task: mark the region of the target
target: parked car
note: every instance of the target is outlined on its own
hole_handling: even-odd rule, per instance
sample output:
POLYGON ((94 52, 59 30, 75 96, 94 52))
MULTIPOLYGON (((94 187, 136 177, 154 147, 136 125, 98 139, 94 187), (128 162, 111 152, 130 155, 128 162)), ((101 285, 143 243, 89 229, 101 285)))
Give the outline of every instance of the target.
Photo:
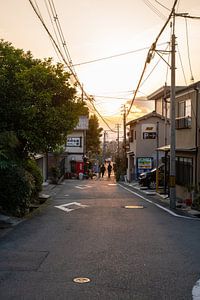
MULTIPOLYGON (((156 168, 155 168, 150 171, 146 172, 140 174, 138 180, 139 178, 139 184, 142 186, 147 187, 151 189, 155 189, 156 187, 156 168)), ((162 164, 163 165, 159 166, 159 183, 158 181, 159 186, 163 186, 164 184, 164 165, 162 164)))

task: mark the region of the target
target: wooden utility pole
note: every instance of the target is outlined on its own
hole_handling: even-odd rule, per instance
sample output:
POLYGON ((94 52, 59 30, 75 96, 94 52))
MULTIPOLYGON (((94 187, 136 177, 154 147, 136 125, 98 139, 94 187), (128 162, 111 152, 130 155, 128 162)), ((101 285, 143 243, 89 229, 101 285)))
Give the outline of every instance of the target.
POLYGON ((126 108, 124 104, 123 109, 123 133, 124 131, 123 136, 123 142, 125 151, 126 153, 126 108))
POLYGON ((120 124, 116 124, 117 130, 117 155, 119 158, 119 132, 120 124))
POLYGON ((156 154, 156 192, 158 192, 159 186, 159 168, 158 170, 159 164, 159 149, 158 151, 159 145, 159 122, 157 122, 156 127, 156 145, 157 149, 156 154))
POLYGON ((106 131, 104 131, 103 136, 103 148, 102 163, 106 162, 105 161, 106 147, 106 131))

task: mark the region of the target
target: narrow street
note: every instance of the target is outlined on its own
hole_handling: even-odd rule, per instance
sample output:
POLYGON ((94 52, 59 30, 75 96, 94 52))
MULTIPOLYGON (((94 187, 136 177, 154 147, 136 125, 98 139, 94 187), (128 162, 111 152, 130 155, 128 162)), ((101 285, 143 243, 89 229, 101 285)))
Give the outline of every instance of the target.
POLYGON ((99 299, 103 300, 116 299, 125 300, 144 299, 172 299, 177 300, 192 299, 192 290, 195 284, 200 277, 200 242, 199 237, 200 221, 174 217, 156 206, 133 194, 126 189, 106 177, 98 180, 66 180, 52 190, 53 197, 43 209, 32 217, 21 223, 0 239, 0 291, 1 299, 29 299, 61 299, 78 300, 99 299), (82 283, 74 282, 74 278, 88 278, 90 282, 82 283))

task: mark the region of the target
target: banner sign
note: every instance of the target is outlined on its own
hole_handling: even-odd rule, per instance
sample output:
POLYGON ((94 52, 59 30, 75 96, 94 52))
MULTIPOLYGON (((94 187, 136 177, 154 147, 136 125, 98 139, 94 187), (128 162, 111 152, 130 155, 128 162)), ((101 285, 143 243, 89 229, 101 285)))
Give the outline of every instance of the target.
POLYGON ((153 158, 151 157, 138 157, 137 160, 137 175, 140 176, 138 175, 144 172, 150 171, 152 168, 153 158))

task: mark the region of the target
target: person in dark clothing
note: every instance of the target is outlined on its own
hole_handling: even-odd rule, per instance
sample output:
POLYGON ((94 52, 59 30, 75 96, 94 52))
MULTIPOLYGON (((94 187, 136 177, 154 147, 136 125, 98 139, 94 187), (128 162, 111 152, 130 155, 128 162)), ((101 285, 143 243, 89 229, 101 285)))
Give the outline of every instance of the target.
POLYGON ((104 177, 105 169, 104 163, 101 167, 101 175, 102 179, 104 177))
POLYGON ((109 164, 107 170, 108 168, 108 177, 109 179, 112 171, 112 167, 110 163, 109 164))

